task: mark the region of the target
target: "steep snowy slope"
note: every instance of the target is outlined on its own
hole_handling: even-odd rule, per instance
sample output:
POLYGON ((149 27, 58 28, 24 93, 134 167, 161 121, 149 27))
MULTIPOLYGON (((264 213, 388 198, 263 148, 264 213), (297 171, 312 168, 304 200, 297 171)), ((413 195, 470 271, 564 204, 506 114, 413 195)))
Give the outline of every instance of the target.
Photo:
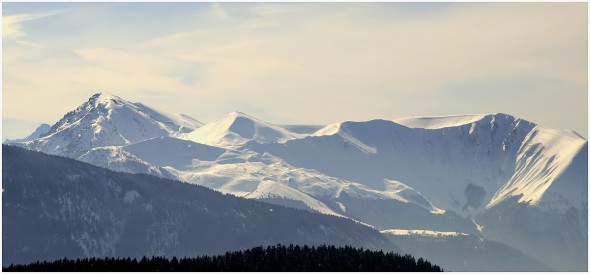
POLYGON ((223 154, 227 150, 220 148, 201 144, 185 140, 178 139, 170 137, 160 137, 125 146, 125 150, 152 164, 163 167, 169 166, 174 168, 181 169, 192 165, 200 161, 214 161, 223 154))
POLYGON ((139 110, 155 120, 163 123, 171 129, 173 134, 177 132, 183 133, 187 133, 192 131, 202 126, 204 124, 199 121, 185 114, 169 114, 160 110, 156 110, 141 103, 132 103, 139 110))
POLYGON ((540 199, 534 203, 516 203, 522 197, 518 196, 498 202, 477 217, 477 222, 483 226, 483 235, 487 238, 511 245, 536 257, 557 269, 564 271, 587 271, 588 261, 588 194, 587 181, 580 183, 580 178, 588 178, 588 148, 586 143, 577 153, 565 170, 551 184, 540 199))
MULTIPOLYGON (((563 196, 562 198, 579 205, 582 203, 581 197, 587 199, 587 195, 580 195, 580 191, 587 188, 587 184, 583 184, 583 180, 588 174, 579 174, 570 181, 557 183, 557 179, 563 174, 566 169, 572 166, 574 158, 579 154, 587 150, 587 142, 580 136, 568 130, 558 130, 540 128, 530 132, 525 138, 517 153, 515 173, 509 180, 493 197, 489 205, 492 206, 509 197, 522 195, 519 201, 537 204, 549 193, 558 193, 563 196)), ((580 160, 573 164, 582 164, 580 160)))
POLYGON ((491 148, 500 148, 506 154, 504 158, 510 160, 510 164, 514 164, 514 171, 512 175, 493 195, 487 206, 491 207, 504 200, 516 196, 520 197, 519 202, 538 204, 545 197, 551 196, 555 192, 559 192, 563 198, 575 204, 581 205, 583 196, 579 194, 587 185, 586 174, 579 173, 567 183, 558 183, 557 179, 563 174, 566 169, 576 164, 581 164, 584 160, 573 163, 574 158, 580 153, 587 150, 587 141, 573 131, 549 129, 505 114, 493 114, 488 116, 478 115, 473 115, 442 117, 401 118, 395 121, 410 127, 422 127, 430 129, 437 129, 453 127, 461 127, 465 128, 470 125, 470 135, 479 126, 477 121, 490 120, 490 134, 493 138, 490 143, 491 148), (498 130, 504 133, 498 134, 498 130))
POLYGON ((214 161, 227 151, 225 149, 209 146, 171 137, 157 137, 126 146, 109 146, 93 148, 82 155, 77 159, 91 164, 117 171, 132 173, 143 173, 170 179, 178 179, 178 175, 174 175, 167 170, 185 169, 190 168, 194 165, 198 166, 204 162, 214 161))
MULTIPOLYGON (((290 165, 316 170, 329 176, 357 182, 376 190, 385 190, 387 180, 394 180, 410 187, 423 195, 433 205, 450 213, 455 212, 473 220, 482 236, 492 240, 511 245, 560 270, 583 271, 587 269, 587 183, 587 141, 571 131, 549 129, 506 114, 490 114, 431 118, 408 118, 400 120, 407 126, 388 121, 347 122, 330 125, 308 137, 289 141, 283 144, 251 144, 251 149, 263 153, 268 153, 284 159, 290 165)), ((363 204, 364 211, 357 215, 346 215, 375 225, 377 220, 362 220, 374 212, 373 208, 363 204)), ((388 225, 408 229, 392 221, 388 225)), ((397 212, 397 217, 412 218, 397 212)), ((471 233, 460 229, 450 230, 471 233)))
POLYGON ((93 148, 105 146, 117 146, 130 144, 156 137, 167 136, 196 129, 201 123, 189 117, 169 115, 158 112, 141 104, 133 104, 111 94, 103 92, 93 95, 90 99, 75 110, 68 113, 49 130, 46 134, 35 140, 22 143, 25 148, 53 154, 76 158, 93 148))
POLYGON ((447 213, 429 202, 427 198, 410 187, 400 182, 387 180, 383 183, 387 186, 382 190, 376 190, 359 183, 328 176, 315 170, 295 167, 288 164, 278 157, 266 153, 261 155, 250 151, 228 151, 213 161, 199 161, 190 166, 175 168, 166 165, 166 170, 175 175, 183 181, 209 187, 224 192, 247 198, 262 200, 270 203, 304 209, 337 216, 345 216, 382 228, 390 228, 393 224, 409 229, 450 229, 472 233, 477 231, 471 220, 465 219, 451 212, 447 213))
POLYGON ((240 112, 232 112, 217 120, 206 124, 198 129, 188 134, 184 138, 203 144, 228 147, 239 145, 252 140, 262 143, 281 142, 292 139, 297 138, 298 134, 290 132, 279 126, 270 124, 240 112))
POLYGON ((215 254, 262 245, 285 244, 305 244, 310 245, 329 244, 339 246, 347 245, 375 249, 400 251, 376 230, 346 219, 276 206, 222 194, 202 187, 146 175, 138 175, 115 172, 70 159, 25 150, 17 147, 3 146, 2 157, 11 161, 3 161, 2 188, 3 231, 2 260, 3 265, 14 263, 28 263, 38 260, 52 260, 66 256, 70 258, 116 256, 127 257, 156 256, 177 257, 194 256, 198 254, 215 254))
MULTIPOLYGON (((435 206, 467 215, 473 215, 507 198, 520 195, 520 201, 535 203, 539 201, 547 189, 570 164, 576 154, 588 142, 571 132, 546 129, 527 121, 504 114, 491 114, 475 116, 443 118, 437 117, 431 121, 426 118, 417 118, 418 122, 405 119, 405 123, 413 126, 426 124, 428 128, 410 128, 390 121, 376 120, 365 122, 347 122, 330 125, 309 137, 288 141, 283 144, 253 144, 250 148, 261 153, 267 152, 283 159, 293 166, 315 169, 330 176, 362 183, 376 190, 383 190, 385 186, 384 180, 395 180, 410 186, 428 198, 435 206)), ((587 179, 580 176, 569 193, 579 193, 587 179)))
POLYGON ((77 158, 78 160, 98 166, 116 171, 131 173, 142 173, 157 176, 164 178, 173 179, 176 177, 163 168, 147 162, 135 155, 125 150, 124 147, 114 146, 106 146, 91 149, 77 158))

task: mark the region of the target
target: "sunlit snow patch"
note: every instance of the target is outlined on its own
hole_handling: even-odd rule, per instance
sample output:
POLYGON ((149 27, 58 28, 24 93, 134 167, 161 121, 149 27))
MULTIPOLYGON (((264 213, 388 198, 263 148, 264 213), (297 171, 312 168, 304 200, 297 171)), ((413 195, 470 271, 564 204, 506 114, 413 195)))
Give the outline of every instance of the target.
POLYGON ((385 230, 379 231, 384 234, 401 235, 416 235, 420 236, 437 237, 445 236, 450 237, 462 236, 466 236, 470 235, 465 233, 459 232, 435 231, 431 230, 414 230, 394 229, 387 229, 389 230, 385 230))

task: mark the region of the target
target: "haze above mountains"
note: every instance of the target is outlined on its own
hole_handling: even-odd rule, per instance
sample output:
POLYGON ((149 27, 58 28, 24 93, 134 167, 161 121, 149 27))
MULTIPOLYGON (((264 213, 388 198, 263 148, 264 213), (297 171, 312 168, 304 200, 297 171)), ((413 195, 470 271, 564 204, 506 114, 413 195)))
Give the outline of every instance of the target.
MULTIPOLYGON (((109 93, 98 93, 50 127, 42 126, 28 138, 4 142, 32 150, 71 158, 116 171, 148 174, 204 186, 233 195, 278 205, 349 218, 371 226, 396 240, 425 242, 422 238, 443 239, 448 248, 468 245, 468 251, 477 248, 477 241, 460 238, 466 236, 495 243, 491 253, 501 253, 501 248, 509 248, 528 256, 520 270, 536 269, 540 260, 551 270, 587 270, 587 191, 587 141, 573 131, 550 129, 525 120, 503 113, 441 117, 413 117, 394 120, 348 121, 324 126, 282 126, 268 123, 243 113, 234 112, 206 124, 185 115, 171 115, 138 103, 132 103, 109 93), (420 237, 408 231, 425 231, 420 237)), ((461 258, 442 258, 431 260, 443 266, 452 264, 451 270, 475 270, 461 264, 461 258)), ((490 265, 493 256, 482 254, 483 265, 490 265)), ((424 252, 433 248, 427 244, 423 244, 424 252)))

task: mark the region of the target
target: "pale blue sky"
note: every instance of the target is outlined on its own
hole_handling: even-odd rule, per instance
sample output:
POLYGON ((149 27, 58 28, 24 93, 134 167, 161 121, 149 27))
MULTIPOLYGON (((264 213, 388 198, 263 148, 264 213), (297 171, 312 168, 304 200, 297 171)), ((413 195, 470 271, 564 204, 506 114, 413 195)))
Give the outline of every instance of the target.
POLYGON ((588 129, 587 32, 587 3, 236 3, 3 3, 3 139, 27 136, 40 123, 54 123, 98 91, 108 91, 130 101, 139 101, 162 110, 187 114, 205 123, 236 109, 269 122, 287 124, 326 124, 348 120, 391 119, 414 115, 421 116, 505 112, 548 127, 572 129, 586 137, 588 129))

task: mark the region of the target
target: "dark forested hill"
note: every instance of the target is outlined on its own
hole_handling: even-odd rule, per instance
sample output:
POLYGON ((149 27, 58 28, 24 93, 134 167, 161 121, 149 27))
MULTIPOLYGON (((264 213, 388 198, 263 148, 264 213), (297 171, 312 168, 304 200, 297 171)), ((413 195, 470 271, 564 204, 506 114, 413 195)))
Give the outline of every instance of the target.
POLYGON ((223 194, 200 186, 144 175, 115 172, 70 159, 2 145, 3 228, 2 262, 4 266, 14 263, 29 263, 39 260, 53 260, 66 257, 73 258, 104 257, 108 256, 140 258, 144 256, 195 256, 205 254, 221 254, 226 251, 279 243, 294 244, 350 246, 399 251, 393 244, 376 230, 347 219, 273 205, 223 194))
POLYGON ((26 265, 11 265, 2 270, 6 271, 233 271, 257 271, 261 272, 276 271, 375 271, 386 272, 399 271, 441 271, 441 268, 421 258, 416 260, 410 255, 403 256, 389 252, 364 250, 351 247, 338 247, 322 245, 318 247, 277 245, 264 248, 261 246, 241 251, 227 252, 223 255, 213 256, 202 256, 194 258, 170 259, 163 257, 143 258, 139 260, 127 258, 99 258, 70 260, 66 258, 50 262, 37 262, 26 265))

